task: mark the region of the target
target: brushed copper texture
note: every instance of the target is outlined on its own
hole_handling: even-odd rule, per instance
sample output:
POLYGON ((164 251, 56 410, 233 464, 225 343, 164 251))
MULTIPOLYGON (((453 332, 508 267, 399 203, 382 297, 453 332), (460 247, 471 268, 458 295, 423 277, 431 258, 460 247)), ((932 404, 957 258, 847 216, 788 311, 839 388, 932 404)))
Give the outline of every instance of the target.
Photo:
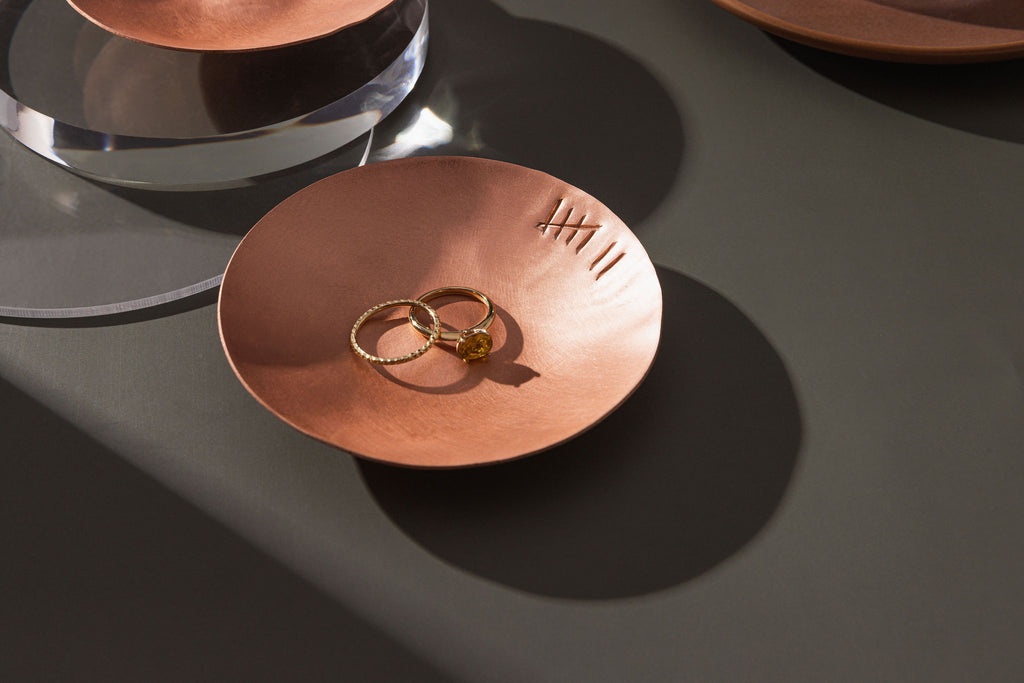
POLYGON ((205 52, 236 52, 262 50, 298 44, 329 35, 366 20, 390 4, 394 0, 262 0, 258 1, 218 0, 68 0, 69 4, 90 21, 113 34, 142 43, 179 50, 205 52))
POLYGON ((960 63, 1002 60, 1024 56, 1024 3, 1019 0, 711 0, 725 9, 771 33, 815 47, 853 56, 900 62, 927 63, 960 63))
MULTIPOLYGON (((504 461, 544 450, 574 437, 607 416, 631 394, 649 370, 659 343, 662 312, 661 288, 649 257, 630 229, 596 198, 543 172, 497 161, 459 157, 428 157, 381 162, 330 176, 289 197, 261 219, 240 243, 224 275, 218 309, 221 338, 230 363, 243 385, 269 410, 299 431, 361 457, 413 467, 462 467, 504 461), (494 304, 493 349, 486 360, 464 363, 449 344, 439 344, 411 363, 385 367, 367 363, 348 347, 353 322, 372 305, 448 286, 470 286, 486 294, 494 304)), ((363 349, 378 356, 402 355, 424 343, 408 320, 408 308, 369 319, 359 332, 363 349)), ((480 302, 461 295, 431 300, 446 330, 465 329, 480 320, 480 302)))

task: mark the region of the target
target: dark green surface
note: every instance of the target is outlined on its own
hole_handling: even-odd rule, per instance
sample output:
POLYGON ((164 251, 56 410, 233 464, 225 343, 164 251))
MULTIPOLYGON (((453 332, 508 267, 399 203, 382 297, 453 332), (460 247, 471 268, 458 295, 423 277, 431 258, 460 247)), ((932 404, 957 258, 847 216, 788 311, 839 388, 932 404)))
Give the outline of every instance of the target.
POLYGON ((147 667, 166 678, 191 681, 200 661, 217 674, 281 681, 291 655, 297 679, 370 680, 572 681, 1017 680, 1024 665, 1024 543, 1024 243, 1019 63, 947 69, 872 64, 786 46, 701 0, 632 3, 502 0, 517 22, 490 3, 434 0, 435 37, 448 36, 411 108, 447 104, 461 134, 475 121, 481 150, 552 172, 593 193, 628 220, 659 268, 665 291, 666 329, 654 373, 622 411, 579 441, 521 463, 444 478, 367 467, 294 433, 258 406, 235 380, 220 351, 213 305, 85 327, 0 326, 4 420, 0 679, 142 679, 147 667), (510 57, 485 69, 488 50, 510 57))

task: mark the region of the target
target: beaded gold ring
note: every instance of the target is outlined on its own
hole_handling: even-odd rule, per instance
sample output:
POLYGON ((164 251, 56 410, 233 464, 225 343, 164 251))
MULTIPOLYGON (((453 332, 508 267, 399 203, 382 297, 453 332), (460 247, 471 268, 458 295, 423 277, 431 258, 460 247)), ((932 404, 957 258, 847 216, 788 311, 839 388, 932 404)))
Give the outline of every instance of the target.
POLYGON ((350 335, 350 346, 358 356, 371 363, 382 365, 394 365, 409 362, 419 357, 432 347, 438 339, 441 331, 439 318, 435 310, 423 301, 411 299, 401 299, 383 302, 369 309, 358 318, 352 328, 350 335), (421 347, 405 355, 396 357, 382 357, 371 354, 362 349, 357 340, 357 335, 364 322, 382 310, 406 305, 414 309, 419 308, 425 310, 431 318, 432 328, 423 327, 427 337, 427 342, 421 347))

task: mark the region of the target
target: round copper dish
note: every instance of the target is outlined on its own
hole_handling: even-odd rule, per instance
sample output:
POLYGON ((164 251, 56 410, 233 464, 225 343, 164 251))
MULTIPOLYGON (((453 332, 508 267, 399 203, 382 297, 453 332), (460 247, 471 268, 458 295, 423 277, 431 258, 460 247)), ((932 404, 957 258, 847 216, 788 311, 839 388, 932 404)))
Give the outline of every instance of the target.
POLYGON ((797 42, 843 54, 891 61, 925 63, 953 63, 991 61, 1024 56, 1024 3, 1019 0, 711 0, 729 11, 767 31, 797 42))
POLYGON ((269 0, 261 2, 247 2, 215 0, 69 0, 69 4, 89 20, 113 34, 147 44, 180 50, 208 52, 235 52, 260 50, 298 44, 328 35, 364 21, 390 4, 392 0, 269 0))
MULTIPOLYGON (((220 333, 227 357, 242 383, 262 404, 287 423, 313 437, 362 457, 414 467, 459 467, 502 461, 540 451, 572 438, 609 414, 639 385, 653 361, 661 330, 662 294, 653 265, 637 238, 611 211, 587 193, 541 172, 502 162, 462 157, 427 157, 378 163, 331 176, 289 197, 258 222, 239 245, 225 273, 219 301, 220 333), (381 367, 360 359, 349 349, 348 335, 354 321, 371 306, 387 300, 409 298, 442 286, 469 286, 487 294, 494 303, 493 349, 486 361, 463 362, 446 343, 403 365, 381 367)), ((381 356, 402 355, 424 343, 406 319, 408 309, 396 309, 365 323, 358 341, 368 352, 381 356)), ((481 316, 480 302, 455 298, 431 300, 447 330, 473 325, 481 316)))

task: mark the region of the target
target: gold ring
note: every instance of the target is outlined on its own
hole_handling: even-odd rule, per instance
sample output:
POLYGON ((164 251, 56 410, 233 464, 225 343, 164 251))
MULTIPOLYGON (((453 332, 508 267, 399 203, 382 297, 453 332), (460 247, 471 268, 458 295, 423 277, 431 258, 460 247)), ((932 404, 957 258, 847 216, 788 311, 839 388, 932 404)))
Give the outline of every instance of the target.
POLYGON ((394 365, 408 362, 417 358, 434 345, 440 334, 440 323, 439 318, 435 310, 421 300, 402 299, 387 301, 377 305, 368 310, 357 319, 351 331, 350 338, 350 343, 353 350, 357 355, 371 363, 383 365, 394 365), (410 353, 402 356, 390 358, 376 356, 368 353, 360 347, 357 341, 357 333, 365 321, 380 311, 399 306, 409 306, 413 309, 421 308, 427 311, 431 318, 433 329, 423 328, 428 339, 425 345, 410 353))
MULTIPOLYGON (((487 296, 477 290, 468 287, 454 286, 434 289, 418 297, 419 301, 424 302, 451 294, 460 294, 476 299, 487 307, 486 314, 483 319, 469 328, 458 331, 445 331, 438 334, 441 341, 456 342, 456 352, 466 361, 485 358, 491 350, 493 341, 487 329, 494 320, 495 313, 493 304, 487 296)), ((414 328, 424 336, 429 336, 432 332, 416 318, 413 310, 410 310, 409 319, 414 328)))

